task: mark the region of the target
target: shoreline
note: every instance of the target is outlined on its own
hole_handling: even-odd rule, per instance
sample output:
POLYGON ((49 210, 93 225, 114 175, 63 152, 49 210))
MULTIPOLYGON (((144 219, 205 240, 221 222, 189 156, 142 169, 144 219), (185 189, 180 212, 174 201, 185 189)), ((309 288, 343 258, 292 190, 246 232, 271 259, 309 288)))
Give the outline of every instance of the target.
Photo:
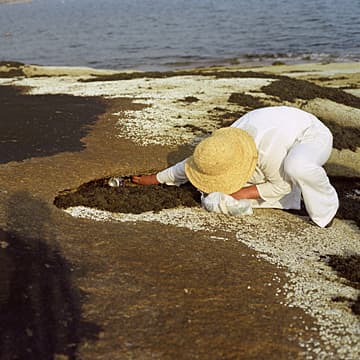
MULTIPOLYGON (((354 64, 360 62, 360 56, 352 54, 335 55, 333 54, 302 54, 295 55, 290 53, 288 54, 271 53, 267 54, 245 54, 234 57, 215 57, 201 58, 197 56, 193 56, 164 59, 158 58, 154 63, 151 59, 147 59, 147 63, 135 62, 134 63, 128 62, 120 64, 114 64, 95 62, 83 63, 45 62, 30 60, 28 61, 23 59, 15 60, 15 62, 41 67, 64 68, 85 68, 97 70, 115 71, 122 72, 132 71, 151 72, 164 72, 201 69, 208 68, 250 68, 280 66, 287 66, 310 65, 317 64, 322 65, 345 64, 354 64)), ((10 38, 14 35, 10 32, 5 32, 2 37, 10 38)), ((11 60, 2 58, 0 62, 11 62, 11 60)))
POLYGON ((101 68, 88 66, 44 65, 40 65, 10 60, 0 60, 0 72, 5 73, 8 67, 12 67, 16 69, 23 68, 26 76, 34 76, 35 74, 52 75, 62 74, 72 76, 82 76, 94 74, 101 74, 130 73, 134 72, 141 73, 156 73, 187 72, 196 72, 208 70, 226 70, 230 71, 256 69, 279 73, 290 73, 293 71, 300 72, 323 72, 329 69, 328 73, 334 74, 342 72, 347 73, 356 73, 359 71, 360 61, 350 61, 330 62, 312 61, 289 63, 271 64, 273 63, 261 64, 252 63, 242 64, 225 64, 197 66, 191 66, 185 69, 181 68, 175 69, 146 71, 148 70, 139 70, 135 68, 118 69, 106 68, 101 68))

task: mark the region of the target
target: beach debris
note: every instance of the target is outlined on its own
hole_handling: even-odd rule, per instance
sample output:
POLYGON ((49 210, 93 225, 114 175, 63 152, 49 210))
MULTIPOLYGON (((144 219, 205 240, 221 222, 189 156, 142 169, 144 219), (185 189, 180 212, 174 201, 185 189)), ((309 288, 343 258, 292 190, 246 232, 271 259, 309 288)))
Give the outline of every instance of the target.
POLYGON ((124 181, 126 180, 122 177, 111 177, 108 181, 108 185, 111 187, 117 187, 124 186, 124 181))
POLYGON ((350 192, 346 192, 345 195, 346 198, 354 200, 359 200, 360 198, 360 189, 354 189, 350 192))
POLYGON ((5 241, 0 241, 0 248, 5 249, 9 246, 9 243, 5 241))

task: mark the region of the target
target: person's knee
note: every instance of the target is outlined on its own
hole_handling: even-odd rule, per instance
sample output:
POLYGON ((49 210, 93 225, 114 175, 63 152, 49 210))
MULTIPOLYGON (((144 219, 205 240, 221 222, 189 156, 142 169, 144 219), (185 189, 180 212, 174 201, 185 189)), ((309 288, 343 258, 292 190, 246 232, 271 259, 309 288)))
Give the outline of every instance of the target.
POLYGON ((312 167, 310 163, 304 159, 300 157, 291 157, 284 160, 284 171, 287 175, 293 179, 298 179, 307 178, 307 173, 308 175, 311 171, 312 167))

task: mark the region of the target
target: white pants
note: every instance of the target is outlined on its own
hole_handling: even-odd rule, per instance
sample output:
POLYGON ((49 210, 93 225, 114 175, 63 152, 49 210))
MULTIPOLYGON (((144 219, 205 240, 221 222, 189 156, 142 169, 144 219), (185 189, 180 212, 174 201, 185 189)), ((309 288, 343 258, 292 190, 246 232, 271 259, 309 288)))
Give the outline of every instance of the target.
POLYGON ((336 191, 330 182, 323 166, 330 156, 332 148, 332 135, 328 128, 324 126, 320 121, 305 131, 303 135, 292 147, 289 151, 284 161, 284 172, 293 183, 294 187, 292 192, 281 199, 275 204, 269 204, 265 201, 252 201, 252 207, 266 207, 288 209, 300 209, 301 194, 309 217, 320 227, 324 227, 330 222, 337 212, 339 205, 339 201, 336 191))

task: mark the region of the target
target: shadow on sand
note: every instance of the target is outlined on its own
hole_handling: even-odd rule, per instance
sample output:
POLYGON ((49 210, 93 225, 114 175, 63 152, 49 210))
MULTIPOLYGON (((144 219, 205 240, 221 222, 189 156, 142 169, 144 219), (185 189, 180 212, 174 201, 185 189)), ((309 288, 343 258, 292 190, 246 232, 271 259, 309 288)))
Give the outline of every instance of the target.
POLYGON ((59 357, 66 359, 77 359, 77 351, 79 343, 86 339, 96 340, 100 329, 97 325, 81 321, 81 293, 71 284, 71 266, 62 255, 55 241, 46 229, 51 228, 50 214, 47 204, 32 197, 27 192, 19 192, 9 200, 8 209, 8 227, 10 231, 0 231, 0 359, 25 359, 29 360, 52 359, 59 357), (28 237, 21 236, 17 229, 25 230, 30 227, 34 229, 28 237))

